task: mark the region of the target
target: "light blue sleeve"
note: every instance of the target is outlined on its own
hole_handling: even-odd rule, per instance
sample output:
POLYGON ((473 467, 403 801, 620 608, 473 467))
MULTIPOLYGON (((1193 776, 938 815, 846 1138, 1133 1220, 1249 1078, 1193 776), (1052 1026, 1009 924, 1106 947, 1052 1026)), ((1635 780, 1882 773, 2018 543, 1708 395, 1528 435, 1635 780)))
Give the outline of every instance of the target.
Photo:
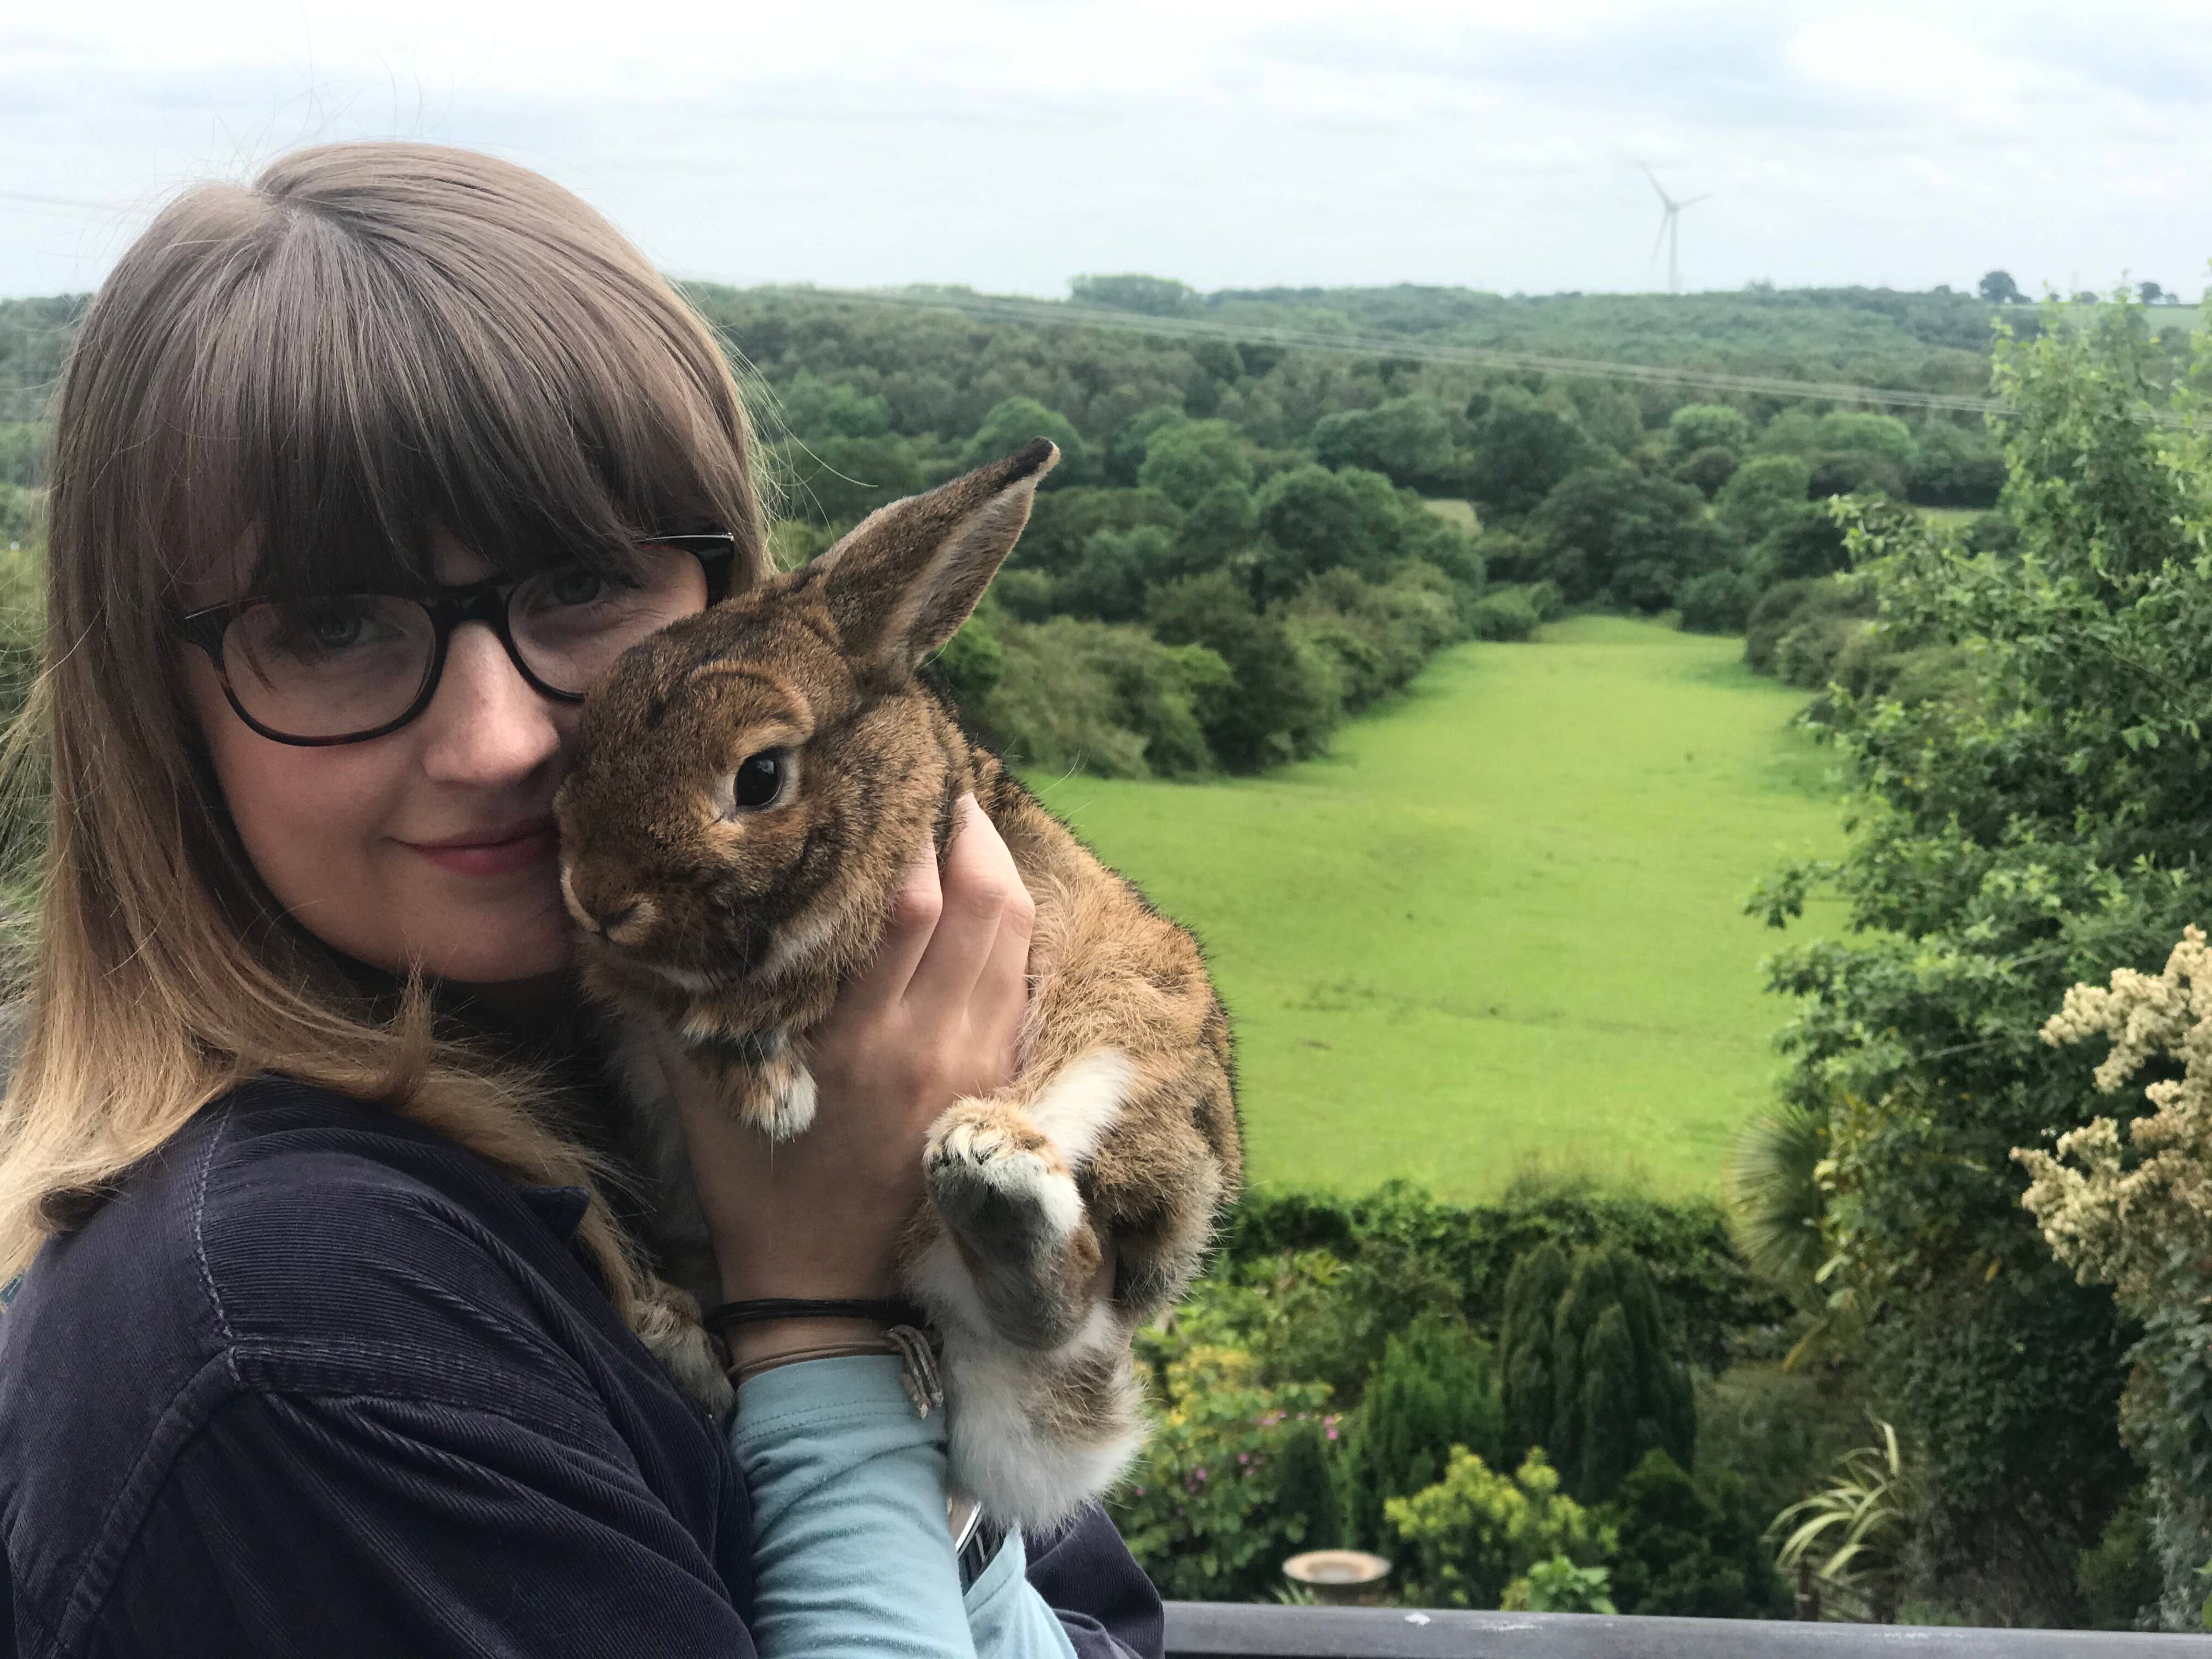
POLYGON ((963 1598, 946 1516, 945 1413, 917 1418, 900 1382, 899 1361, 888 1356, 819 1359, 777 1367, 743 1383, 726 1433, 752 1499, 755 1600, 750 1631, 763 1659, 832 1659, 832 1656, 896 1656, 914 1659, 1073 1659, 1073 1649, 1057 1618, 1026 1580, 1025 1554, 1018 1534, 1010 1536, 963 1598))

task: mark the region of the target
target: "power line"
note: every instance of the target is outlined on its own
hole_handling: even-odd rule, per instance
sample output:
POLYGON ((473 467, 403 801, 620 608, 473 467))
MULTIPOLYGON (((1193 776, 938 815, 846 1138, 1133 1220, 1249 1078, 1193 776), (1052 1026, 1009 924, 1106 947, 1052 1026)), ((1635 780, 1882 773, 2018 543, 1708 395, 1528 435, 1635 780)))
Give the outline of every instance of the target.
MULTIPOLYGON (((1062 302, 960 294, 923 294, 788 287, 767 289, 778 295, 857 306, 944 312, 1042 325, 1086 326, 1170 337, 1207 338, 1364 357, 1392 356, 1438 363, 1796 398, 1980 414, 2008 413, 2012 405, 1985 397, 1589 359, 1458 345, 1354 331, 1321 331, 1115 311, 1062 302)), ((2180 425, 2182 417, 2160 410, 2153 416, 2160 424, 2180 425)))

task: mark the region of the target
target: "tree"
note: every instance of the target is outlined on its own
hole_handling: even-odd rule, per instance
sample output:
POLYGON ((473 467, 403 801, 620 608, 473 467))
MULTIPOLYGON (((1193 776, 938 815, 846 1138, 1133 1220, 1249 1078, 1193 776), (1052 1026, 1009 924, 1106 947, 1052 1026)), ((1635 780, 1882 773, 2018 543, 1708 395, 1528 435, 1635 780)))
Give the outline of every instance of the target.
POLYGON ((1817 427, 1816 447, 1823 452, 1869 455, 1891 463, 1901 469, 1909 467, 1915 458, 1915 445, 1911 428, 1898 417, 1855 410, 1834 410, 1820 417, 1817 427))
POLYGON ((1276 475, 1263 486, 1257 498, 1257 523, 1274 553, 1256 573, 1256 592, 1262 599, 1286 596, 1315 573, 1340 565, 1375 576, 1401 551, 1405 512, 1388 480, 1376 474, 1352 470, 1335 472, 1313 464, 1276 475))
POLYGON ((2145 280, 2137 284, 2138 295, 2144 305, 2153 305, 2160 303, 2167 297, 2161 285, 2155 281, 2145 280))
POLYGON ((1076 304, 1158 316, 1177 316, 1193 313, 1199 308, 1200 300, 1196 291, 1178 280, 1134 273, 1127 274, 1074 276, 1070 282, 1071 297, 1076 304))
POLYGON ((1752 551, 1748 563, 1762 586, 1820 578, 1850 569, 1850 555, 1844 527, 1826 507, 1801 501, 1777 520, 1752 551))
POLYGON ((1010 566, 1058 573, 1073 568, 1093 535, 1103 530, 1130 530, 1153 525, 1173 533, 1181 530, 1184 516, 1171 501, 1154 491, 1077 487, 1038 495, 1029 523, 1009 560, 1010 566))
POLYGON ((1995 506, 2005 479, 2004 461, 1986 434, 1969 430, 1944 421, 1932 419, 1920 429, 1910 475, 1910 498, 1923 505, 1988 508, 1995 506))
MULTIPOLYGON (((1505 1286, 1498 1359, 1504 1420, 1504 1461, 1516 1463, 1549 1438, 1553 1409, 1553 1322, 1571 1276, 1571 1264, 1565 1251, 1557 1243, 1547 1243, 1522 1255, 1515 1263, 1505 1286)), ((1531 632, 1536 620, 1532 608, 1529 612, 1531 632)))
POLYGON ((849 524, 885 503, 917 492, 925 486, 917 455, 910 441, 890 436, 822 435, 776 447, 775 453, 786 498, 799 514, 823 525, 849 524))
POLYGON ((1258 507, 1251 491, 1235 480, 1226 480, 1212 486, 1194 503, 1177 532, 1177 548, 1184 568, 1194 574, 1220 566, 1235 554, 1251 547, 1258 531, 1258 507))
POLYGON ((1995 304, 2022 303, 2027 298, 2009 274, 2001 270, 1993 270, 1984 276, 1978 286, 1978 292, 1984 300, 1995 304))
POLYGON ((1162 642, 1207 647, 1229 667, 1230 680, 1205 689, 1198 701, 1198 716, 1208 744, 1224 768, 1246 772, 1316 751, 1340 714, 1335 689, 1318 666, 1300 653, 1279 611, 1261 611, 1231 572, 1219 570, 1157 586, 1147 597, 1146 621, 1162 642))
POLYGON ((1800 457, 1790 453, 1757 456, 1741 465, 1713 498, 1714 514, 1747 544, 1758 541, 1774 524, 1807 502, 1811 479, 1811 467, 1800 457))
POLYGON ((1217 485, 1228 483, 1249 489, 1253 479, 1251 446, 1231 423, 1220 420, 1184 421, 1162 425, 1146 441, 1144 460, 1138 471, 1138 485, 1161 494, 1187 511, 1217 485))
POLYGON ((1730 550, 1725 533, 1707 515, 1705 501, 1696 489, 1617 463, 1579 471, 1564 480, 1548 495, 1531 520, 1547 547, 1550 573, 1572 604, 1595 600, 1652 612, 1667 607, 1684 580, 1728 563, 1730 550))
POLYGON ((1351 1536, 1370 1547, 1386 1542, 1384 1513, 1388 1500, 1411 1495, 1443 1479, 1455 1449, 1471 1449, 1492 1463, 1499 1458, 1503 1422, 1490 1350, 1462 1321, 1428 1314, 1387 1342, 1355 1418, 1346 1455, 1347 1525, 1351 1536))
POLYGON ((1679 460, 1702 450, 1717 447, 1739 454, 1750 447, 1753 435, 1750 421, 1741 410, 1729 405, 1692 404, 1677 410, 1669 419, 1668 433, 1669 452, 1679 460))
POLYGON ((2156 349, 2112 307, 2074 326, 2000 344, 1996 371, 2018 556, 1976 555, 1930 537, 1914 517, 1859 514, 1863 564, 1881 560, 1884 635, 1972 647, 1972 674, 1938 700, 1835 697, 1826 718, 1856 788, 1857 830, 1838 865, 1784 871, 1760 908, 1784 923, 1817 884, 1844 901, 1849 933, 1778 954, 1770 982, 1801 1012, 1786 1029, 1789 1097, 1823 1123, 1829 1136, 1826 1286, 1869 1332, 1863 1357, 1878 1401, 1929 1458, 1936 1502, 1923 1543, 1951 1595, 1989 1614, 2055 1624, 2079 1616, 2073 1568, 2133 1479, 2115 1428, 2129 1341, 2106 1291, 2080 1286, 2051 1258, 2019 1200, 2025 1182, 2008 1157, 2089 1121, 2076 1064, 2035 1036, 2068 987, 2124 963, 2153 963, 2185 925, 2212 910, 2200 819, 2212 761, 2201 738, 2212 724, 2212 465, 2202 436, 2143 418, 2156 349))
POLYGON ((1674 469, 1674 477, 1698 489, 1707 499, 1714 498, 1737 471, 1739 464, 1736 451, 1714 445, 1697 450, 1681 460, 1674 469))
POLYGON ((1343 411, 1324 416, 1315 427, 1312 441, 1316 460, 1330 469, 1353 467, 1384 474, 1398 484, 1441 490, 1455 455, 1451 413, 1432 398, 1419 396, 1389 399, 1370 409, 1343 411))
POLYGON ((1545 1443, 1570 1490, 1584 1503, 1602 1501, 1647 1449, 1662 1447, 1686 1463, 1692 1454, 1696 1431, 1690 1383, 1676 1359, 1649 1272, 1632 1253, 1617 1248, 1581 1255, 1553 1313, 1550 1366, 1551 1422, 1545 1443))
POLYGON ((1045 479, 1044 489, 1064 488, 1084 482, 1088 468, 1088 447, 1067 417, 1028 396, 1013 396, 995 404, 963 448, 957 464, 965 470, 1017 452, 1038 437, 1049 438, 1061 451, 1060 461, 1045 479))
POLYGON ((1143 616, 1148 589, 1185 573, 1176 555, 1176 544, 1160 526, 1146 526, 1126 531, 1101 530, 1090 538, 1073 568, 1060 579, 1054 590, 1057 609, 1064 614, 1109 622, 1133 622, 1143 616))
POLYGON ((1468 465, 1468 492, 1474 500, 1511 514, 1528 511, 1589 457, 1591 447, 1574 418, 1543 404, 1523 388, 1506 384, 1490 393, 1479 416, 1471 413, 1470 456, 1468 465))

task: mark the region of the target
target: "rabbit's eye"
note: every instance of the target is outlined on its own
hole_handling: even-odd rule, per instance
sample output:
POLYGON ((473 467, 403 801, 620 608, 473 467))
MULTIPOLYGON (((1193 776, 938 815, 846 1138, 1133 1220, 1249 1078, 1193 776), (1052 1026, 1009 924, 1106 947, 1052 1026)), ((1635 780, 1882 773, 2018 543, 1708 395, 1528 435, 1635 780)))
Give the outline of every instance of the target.
POLYGON ((773 804, 782 791, 789 769, 787 753, 781 750, 770 750, 750 757, 738 767, 733 781, 733 801, 738 809, 758 809, 773 804))

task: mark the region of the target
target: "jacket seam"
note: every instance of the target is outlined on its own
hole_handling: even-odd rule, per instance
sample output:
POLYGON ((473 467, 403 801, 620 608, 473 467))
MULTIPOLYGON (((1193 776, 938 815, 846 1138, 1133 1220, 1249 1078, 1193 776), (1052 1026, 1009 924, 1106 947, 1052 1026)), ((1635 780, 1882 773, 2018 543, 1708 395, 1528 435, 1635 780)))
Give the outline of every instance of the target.
POLYGON ((212 1270, 207 1250, 204 1222, 206 1200, 216 1152, 219 1149, 234 1109, 227 1103, 221 1109, 209 1133, 195 1183, 192 1218, 195 1258, 204 1291, 208 1297, 221 1336, 228 1349, 236 1343, 212 1270))
POLYGON ((205 1426, 216 1407, 203 1410, 192 1427, 171 1436, 172 1425, 182 1402, 198 1395, 212 1376, 228 1381, 216 1405, 243 1389, 232 1352, 227 1347, 197 1370, 171 1397, 153 1431, 103 1514, 94 1540, 63 1602, 52 1646, 57 1656, 79 1652, 88 1642, 113 1588, 117 1570, 137 1536, 176 1459, 205 1426), (133 1507, 136 1512, 125 1525, 117 1517, 133 1507))

